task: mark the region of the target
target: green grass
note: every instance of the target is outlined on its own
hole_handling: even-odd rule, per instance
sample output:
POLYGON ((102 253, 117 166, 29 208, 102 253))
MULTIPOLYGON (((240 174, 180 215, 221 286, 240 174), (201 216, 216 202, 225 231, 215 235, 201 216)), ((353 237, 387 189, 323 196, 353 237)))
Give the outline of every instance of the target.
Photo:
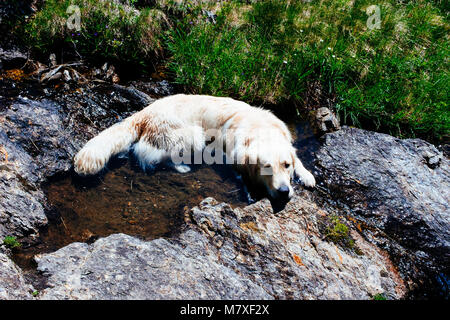
POLYGON ((289 102, 301 109, 306 109, 307 91, 309 83, 320 82, 323 95, 335 96, 335 107, 345 123, 377 129, 401 136, 420 136, 437 142, 448 134, 450 125, 448 101, 449 73, 449 58, 448 21, 441 9, 426 1, 411 1, 404 5, 394 1, 377 2, 381 10, 381 29, 369 30, 366 25, 368 17, 365 10, 374 1, 315 1, 308 3, 300 1, 266 0, 249 5, 235 1, 224 5, 218 15, 217 25, 196 20, 194 27, 182 25, 172 30, 168 47, 172 57, 169 66, 175 76, 176 82, 184 86, 186 90, 197 93, 232 96, 253 103, 267 103, 276 104, 289 102))
POLYGON ((16 237, 10 236, 6 236, 3 241, 3 244, 9 248, 13 249, 22 247, 21 246, 21 243, 17 241, 16 237))
POLYGON ((439 143, 449 138, 450 127, 449 96, 449 34, 448 9, 443 1, 409 1, 385 0, 376 3, 380 8, 381 28, 372 30, 367 27, 366 8, 374 3, 368 0, 320 0, 310 2, 287 0, 239 1, 184 1, 180 4, 174 0, 137 0, 128 2, 141 10, 137 13, 126 6, 105 1, 83 0, 49 0, 25 28, 26 39, 37 51, 52 52, 62 44, 74 48, 86 57, 97 57, 147 65, 165 64, 176 83, 189 92, 233 97, 255 104, 291 105, 301 111, 319 106, 311 104, 311 86, 320 96, 320 101, 331 101, 331 106, 336 109, 344 123, 385 132, 402 137, 421 137, 433 142, 439 143), (82 29, 79 33, 67 30, 65 23, 68 16, 66 10, 69 4, 80 5, 82 29), (218 16, 215 24, 208 22, 201 9, 215 10, 218 16))
POLYGON ((41 52, 49 53, 53 51, 59 52, 61 47, 72 48, 84 56, 119 60, 125 63, 145 64, 161 57, 163 53, 163 41, 164 31, 168 29, 170 25, 169 21, 163 12, 155 8, 148 8, 138 11, 132 6, 123 5, 117 2, 90 0, 47 0, 43 7, 25 27, 25 35, 32 46, 41 52), (70 5, 79 5, 81 27, 79 31, 67 28, 67 19, 72 15, 66 12, 70 5))

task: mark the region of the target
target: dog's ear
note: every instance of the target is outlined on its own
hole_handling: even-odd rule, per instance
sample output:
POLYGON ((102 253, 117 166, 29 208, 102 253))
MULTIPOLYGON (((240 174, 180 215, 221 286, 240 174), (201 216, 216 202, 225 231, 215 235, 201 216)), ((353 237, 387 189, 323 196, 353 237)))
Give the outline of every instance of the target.
POLYGON ((292 166, 294 170, 295 173, 295 167, 297 155, 296 157, 296 150, 297 149, 293 148, 291 150, 290 156, 291 154, 291 160, 292 166))
MULTIPOLYGON (((292 146, 290 154, 292 166, 295 175, 295 172, 298 165, 298 161, 300 161, 297 156, 296 153, 296 149, 293 147, 292 146)), ((301 162, 300 163, 301 165, 301 162)))
POLYGON ((298 157, 296 153, 296 149, 294 148, 292 148, 291 154, 294 171, 294 177, 299 178, 301 177, 301 174, 305 169, 301 161, 298 157))

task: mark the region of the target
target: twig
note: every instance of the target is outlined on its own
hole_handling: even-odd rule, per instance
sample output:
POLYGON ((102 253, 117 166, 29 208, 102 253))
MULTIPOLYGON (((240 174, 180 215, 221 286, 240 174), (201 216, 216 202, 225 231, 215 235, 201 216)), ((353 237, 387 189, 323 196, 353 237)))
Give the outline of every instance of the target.
POLYGON ((66 225, 62 216, 60 218, 63 225, 66 231, 70 234, 70 232, 66 225))

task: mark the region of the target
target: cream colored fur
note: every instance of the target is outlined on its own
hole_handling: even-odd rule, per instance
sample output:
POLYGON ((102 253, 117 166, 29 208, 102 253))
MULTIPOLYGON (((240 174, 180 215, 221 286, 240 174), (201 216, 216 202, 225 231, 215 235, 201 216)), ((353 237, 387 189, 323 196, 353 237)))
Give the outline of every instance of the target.
MULTIPOLYGON (((311 173, 304 168, 293 147, 291 135, 285 124, 270 112, 230 98, 181 94, 164 98, 156 101, 141 111, 105 130, 91 140, 79 151, 74 160, 75 171, 82 175, 96 174, 103 169, 110 158, 132 148, 143 168, 168 160, 180 151, 192 150, 199 153, 204 150, 208 134, 214 129, 215 143, 223 150, 223 140, 227 143, 225 150, 227 156, 237 164, 238 169, 247 173, 255 180, 262 182, 274 198, 282 190, 287 191, 290 198, 293 194, 291 183, 295 173, 305 185, 311 187, 315 185, 315 180, 311 173), (270 171, 271 175, 261 174, 270 171), (227 144, 232 140, 233 144, 227 144)), ((186 172, 191 169, 186 164, 178 163, 173 167, 180 172, 186 172)))

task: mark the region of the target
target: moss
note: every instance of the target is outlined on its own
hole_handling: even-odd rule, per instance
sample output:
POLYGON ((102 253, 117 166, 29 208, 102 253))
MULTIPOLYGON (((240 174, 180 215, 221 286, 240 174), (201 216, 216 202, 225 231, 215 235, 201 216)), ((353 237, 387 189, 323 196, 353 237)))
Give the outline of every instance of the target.
POLYGON ((341 218, 335 215, 328 217, 324 217, 320 228, 326 239, 344 248, 351 250, 359 255, 363 254, 360 250, 355 244, 355 240, 351 237, 349 228, 341 219, 341 218))
MULTIPOLYGON (((336 216, 332 216, 330 221, 330 225, 327 228, 326 233, 326 237, 332 241, 337 243, 348 238, 349 236, 349 230, 348 226, 341 222, 340 218, 336 216)), ((349 242, 353 245, 353 241, 349 242)))
POLYGON ((6 236, 3 241, 3 244, 9 248, 14 249, 19 248, 21 247, 21 243, 17 241, 16 237, 10 236, 6 236))
POLYGON ((379 294, 374 295, 372 299, 373 300, 387 300, 387 298, 381 293, 377 293, 379 294))

